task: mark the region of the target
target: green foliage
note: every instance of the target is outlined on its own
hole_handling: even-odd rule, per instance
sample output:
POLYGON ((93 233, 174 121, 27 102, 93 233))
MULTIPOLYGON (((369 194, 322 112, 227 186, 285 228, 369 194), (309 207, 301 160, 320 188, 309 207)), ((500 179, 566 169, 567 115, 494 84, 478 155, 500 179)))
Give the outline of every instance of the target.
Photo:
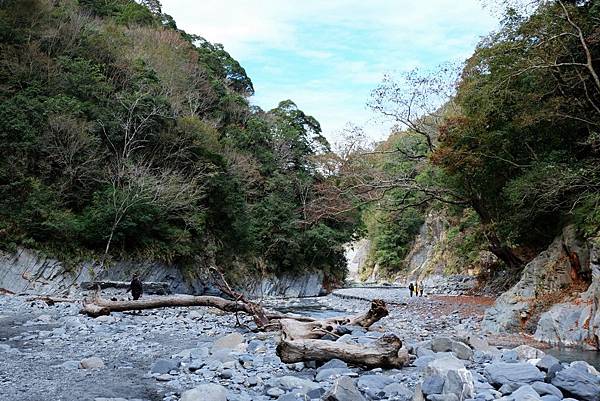
POLYGON ((440 132, 440 145, 431 158, 435 165, 441 167, 447 176, 446 186, 457 192, 476 210, 485 226, 500 236, 506 243, 536 248, 545 245, 568 221, 581 221, 581 211, 585 209, 590 215, 595 216, 595 194, 600 188, 600 153, 595 133, 600 122, 600 84, 586 65, 586 48, 594 58, 599 56, 600 48, 594 38, 597 33, 597 2, 591 1, 576 5, 572 3, 545 2, 531 15, 521 16, 512 12, 507 15, 500 30, 482 41, 473 56, 468 60, 459 85, 456 103, 460 106, 462 114, 447 119, 440 132), (578 37, 579 28, 583 37, 585 48, 578 37))
POLYGON ((4 61, 0 67, 3 90, 0 95, 0 245, 7 250, 26 245, 67 258, 93 254, 99 257, 138 257, 175 262, 193 261, 199 254, 227 265, 244 265, 277 272, 317 269, 339 276, 344 269, 342 244, 350 238, 353 223, 324 218, 309 219, 308 208, 317 198, 317 187, 325 181, 312 159, 329 148, 316 121, 287 100, 269 113, 249 106, 248 97, 255 91, 244 69, 222 47, 179 30, 172 18, 161 13, 159 1, 107 0, 51 1, 29 0, 0 2, 0 45, 4 61))

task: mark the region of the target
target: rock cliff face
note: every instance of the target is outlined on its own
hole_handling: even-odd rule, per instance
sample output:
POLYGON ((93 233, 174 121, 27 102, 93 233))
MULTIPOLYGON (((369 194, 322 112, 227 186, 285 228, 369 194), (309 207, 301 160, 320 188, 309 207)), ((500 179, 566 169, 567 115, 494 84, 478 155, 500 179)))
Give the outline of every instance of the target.
POLYGON ((525 266, 520 281, 497 299, 495 305, 487 311, 481 327, 489 332, 513 332, 522 331, 530 322, 536 322, 535 331, 536 339, 558 345, 597 347, 600 323, 600 315, 598 311, 598 302, 600 294, 600 270, 598 261, 600 251, 596 241, 584 241, 578 238, 574 226, 567 226, 548 248, 525 266), (538 317, 539 306, 556 300, 560 301, 538 317))
POLYGON ((432 274, 441 274, 446 267, 445 260, 442 256, 445 250, 445 242, 447 235, 447 224, 439 213, 430 211, 416 238, 411 250, 405 259, 408 272, 406 276, 407 280, 417 279, 432 274))
POLYGON ((365 267, 371 246, 371 242, 367 239, 362 239, 351 243, 346 246, 346 250, 345 255, 348 262, 348 280, 354 282, 360 282, 360 273, 365 267))
MULTIPOLYGON (((98 280, 129 281, 134 271, 138 272, 144 281, 168 282, 172 293, 199 294, 214 292, 215 286, 198 276, 188 273, 176 266, 149 262, 117 262, 111 265, 109 269, 103 269, 97 264, 85 262, 69 268, 59 261, 25 249, 21 249, 14 253, 0 252, 0 288, 15 293, 50 294, 68 293, 78 288, 82 282, 98 280)), ((264 279, 249 280, 240 288, 249 295, 269 297, 299 297, 316 296, 323 292, 323 274, 316 272, 299 276, 285 275, 281 277, 268 277, 264 279)))
POLYGON ((600 238, 590 241, 590 265, 592 277, 592 282, 587 290, 574 300, 570 302, 556 304, 548 311, 541 315, 535 334, 535 339, 555 345, 563 345, 570 346, 581 345, 587 348, 598 348, 600 344, 600 238))

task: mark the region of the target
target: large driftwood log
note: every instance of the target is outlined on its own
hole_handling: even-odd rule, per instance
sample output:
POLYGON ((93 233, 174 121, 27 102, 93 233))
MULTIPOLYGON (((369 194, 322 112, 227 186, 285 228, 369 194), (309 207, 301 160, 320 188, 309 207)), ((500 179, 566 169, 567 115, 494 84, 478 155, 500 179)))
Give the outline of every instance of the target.
POLYGON ((313 360, 323 362, 336 358, 351 364, 373 367, 402 367, 408 360, 408 354, 402 347, 402 341, 393 334, 385 335, 370 344, 350 344, 322 339, 325 334, 338 335, 340 326, 351 325, 368 328, 389 313, 383 300, 374 300, 367 312, 355 316, 305 322, 299 322, 292 319, 281 319, 281 340, 277 348, 277 353, 283 362, 290 363, 313 360))
POLYGON ((380 300, 373 300, 370 309, 366 312, 355 316, 345 317, 336 317, 323 320, 313 320, 306 322, 300 322, 295 319, 282 319, 280 323, 282 331, 285 335, 285 340, 310 339, 320 339, 326 334, 336 335, 338 331, 338 327, 348 325, 360 326, 365 328, 369 327, 384 317, 388 315, 388 311, 384 301, 380 300))
POLYGON ((214 296, 203 296, 179 295, 151 298, 145 298, 136 300, 118 301, 109 300, 99 297, 97 293, 93 298, 84 300, 81 312, 91 317, 97 317, 103 315, 108 315, 112 312, 119 312, 135 310, 141 310, 171 307, 207 306, 217 308, 226 312, 244 312, 253 317, 256 324, 260 327, 265 326, 269 324, 269 319, 260 305, 250 302, 238 302, 214 296))
POLYGON ((312 360, 320 362, 325 362, 336 358, 351 364, 373 368, 377 367, 400 368, 409 361, 408 354, 402 347, 402 342, 396 335, 391 334, 382 336, 371 344, 362 345, 342 343, 335 341, 317 339, 281 340, 277 347, 277 354, 284 363, 293 363, 312 360))

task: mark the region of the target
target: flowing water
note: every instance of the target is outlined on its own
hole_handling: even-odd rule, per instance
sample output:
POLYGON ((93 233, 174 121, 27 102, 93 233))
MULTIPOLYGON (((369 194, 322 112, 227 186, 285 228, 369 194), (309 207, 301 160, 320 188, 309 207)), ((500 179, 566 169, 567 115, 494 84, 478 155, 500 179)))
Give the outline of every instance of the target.
POLYGON ((595 367, 596 369, 600 370, 600 352, 596 351, 591 351, 581 350, 573 348, 551 348, 543 351, 550 354, 557 358, 563 362, 584 361, 595 367))

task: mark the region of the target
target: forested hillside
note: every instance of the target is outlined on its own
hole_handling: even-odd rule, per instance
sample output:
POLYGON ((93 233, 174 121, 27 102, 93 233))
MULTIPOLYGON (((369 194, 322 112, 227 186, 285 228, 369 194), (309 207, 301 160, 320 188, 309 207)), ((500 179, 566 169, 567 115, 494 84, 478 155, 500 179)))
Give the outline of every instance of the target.
POLYGON ((227 269, 232 263, 271 272, 319 269, 340 275, 344 268, 342 244, 351 237, 352 219, 326 218, 312 209, 326 183, 317 159, 330 151, 317 121, 288 100, 265 112, 249 104, 254 88, 244 69, 223 47, 178 29, 174 20, 162 12, 158 1, 106 0, 9 0, 0 2, 0 247, 11 251, 20 246, 40 250, 62 258, 94 257, 104 262, 117 258, 140 258, 194 265, 196 256, 207 258, 227 269))
POLYGON ((377 205, 370 205, 363 214, 368 236, 372 239, 371 262, 393 273, 405 270, 404 259, 424 217, 432 209, 445 216, 449 226, 449 249, 457 255, 457 270, 476 265, 482 251, 494 253, 496 260, 488 269, 515 273, 568 224, 575 224, 583 237, 594 236, 600 228, 600 1, 550 1, 535 3, 535 10, 507 7, 500 29, 482 40, 473 55, 458 69, 447 65, 434 72, 414 71, 399 78, 387 77, 374 92, 370 104, 373 110, 393 120, 402 129, 373 150, 357 151, 348 163, 347 181, 352 184, 367 176, 377 178, 356 199, 378 198, 377 205))

